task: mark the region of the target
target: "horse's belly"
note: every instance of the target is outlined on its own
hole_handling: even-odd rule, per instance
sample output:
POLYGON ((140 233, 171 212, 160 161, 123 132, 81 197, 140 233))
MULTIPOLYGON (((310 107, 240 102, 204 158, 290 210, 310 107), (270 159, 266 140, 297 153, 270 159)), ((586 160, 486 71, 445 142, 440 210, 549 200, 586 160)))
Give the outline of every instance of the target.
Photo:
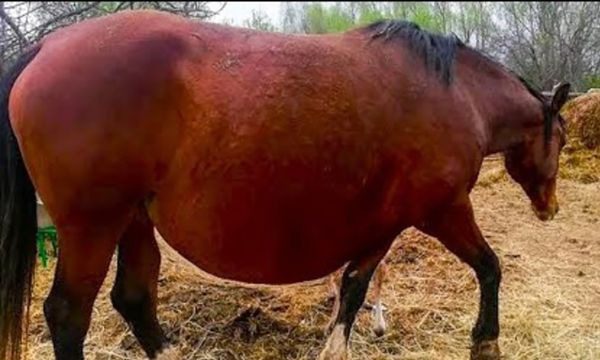
POLYGON ((385 227, 378 223, 377 214, 369 204, 359 201, 370 197, 366 195, 346 198, 340 194, 307 181, 304 188, 293 189, 286 187, 286 182, 278 182, 265 176, 263 181, 255 182, 251 185, 222 181, 208 182, 196 187, 179 183, 157 194, 149 210, 157 227, 167 242, 182 255, 203 270, 218 277, 250 283, 275 284, 295 283, 317 279, 334 271, 363 252, 377 246, 380 241, 390 240, 380 235, 385 227))
POLYGON ((298 283, 318 279, 330 274, 341 267, 349 259, 342 257, 338 254, 334 257, 325 257, 307 250, 298 250, 292 255, 289 248, 285 243, 285 239, 281 239, 279 249, 280 255, 273 256, 271 246, 273 242, 251 235, 246 236, 243 240, 255 245, 251 248, 240 244, 240 240, 233 238, 224 239, 218 245, 213 243, 209 233, 204 237, 187 238, 177 233, 168 233, 165 240, 182 256, 205 272, 223 279, 253 284, 281 285, 298 283))

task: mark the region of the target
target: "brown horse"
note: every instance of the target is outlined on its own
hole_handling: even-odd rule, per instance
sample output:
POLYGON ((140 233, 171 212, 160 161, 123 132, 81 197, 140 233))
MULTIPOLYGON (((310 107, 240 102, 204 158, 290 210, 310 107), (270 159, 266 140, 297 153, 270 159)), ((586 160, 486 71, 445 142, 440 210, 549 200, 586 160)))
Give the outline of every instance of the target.
POLYGON ((501 275, 498 259, 483 237, 475 221, 469 195, 486 154, 504 152, 508 172, 525 190, 539 219, 551 219, 558 210, 555 189, 559 153, 565 141, 559 110, 568 96, 569 85, 560 86, 553 97, 548 99, 503 67, 452 37, 431 34, 403 21, 384 21, 340 34, 312 36, 270 34, 199 22, 161 13, 144 11, 122 13, 79 23, 50 34, 20 59, 3 83, 1 98, 2 139, 0 196, 2 224, 0 244, 0 357, 18 358, 35 260, 35 190, 39 192, 59 233, 59 256, 54 282, 44 307, 57 359, 82 359, 84 342, 95 297, 105 277, 113 253, 118 247, 118 269, 111 299, 151 359, 164 352, 169 344, 156 318, 157 286, 160 255, 153 233, 153 224, 173 248, 199 267, 219 277, 250 283, 287 284, 322 278, 349 262, 343 276, 337 320, 320 358, 345 359, 351 328, 374 270, 400 231, 412 225, 434 236, 474 270, 480 285, 480 312, 472 333, 472 358, 498 358, 498 289, 501 275))

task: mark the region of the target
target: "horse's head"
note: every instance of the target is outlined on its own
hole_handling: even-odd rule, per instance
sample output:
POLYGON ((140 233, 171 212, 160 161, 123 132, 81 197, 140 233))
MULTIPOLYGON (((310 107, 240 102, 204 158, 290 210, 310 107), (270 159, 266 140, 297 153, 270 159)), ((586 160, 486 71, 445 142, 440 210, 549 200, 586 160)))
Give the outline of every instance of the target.
POLYGON ((566 141, 566 131, 564 127, 564 121, 560 114, 560 110, 567 100, 571 84, 566 83, 556 86, 551 97, 541 97, 544 126, 544 131, 526 131, 523 138, 516 146, 512 147, 505 152, 505 163, 507 171, 514 180, 519 183, 531 201, 533 210, 541 221, 552 220, 559 209, 556 193, 556 179, 558 171, 559 155, 566 141))

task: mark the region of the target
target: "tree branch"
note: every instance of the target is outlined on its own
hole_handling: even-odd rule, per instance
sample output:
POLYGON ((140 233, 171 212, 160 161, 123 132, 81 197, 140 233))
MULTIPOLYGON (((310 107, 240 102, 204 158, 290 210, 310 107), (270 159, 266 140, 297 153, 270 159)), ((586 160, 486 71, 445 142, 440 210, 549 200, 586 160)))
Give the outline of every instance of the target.
POLYGON ((97 1, 92 3, 85 7, 78 9, 76 9, 70 12, 62 14, 38 27, 36 30, 38 32, 37 39, 38 40, 45 35, 46 29, 50 26, 63 20, 70 17, 80 15, 96 7, 102 2, 97 1))
POLYGON ((0 17, 13 31, 19 39, 21 46, 25 46, 29 43, 19 28, 5 11, 3 7, 0 7, 0 17))

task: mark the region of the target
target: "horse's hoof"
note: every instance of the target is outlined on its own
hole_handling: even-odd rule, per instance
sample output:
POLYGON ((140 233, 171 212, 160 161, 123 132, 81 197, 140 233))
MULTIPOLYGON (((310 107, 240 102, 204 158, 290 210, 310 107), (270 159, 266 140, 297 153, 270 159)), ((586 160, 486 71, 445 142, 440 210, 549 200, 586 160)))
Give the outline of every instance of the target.
POLYGON ((382 337, 384 335, 386 330, 385 327, 376 327, 373 329, 376 336, 378 337, 382 337))
POLYGON ((485 340, 473 345, 471 349, 471 360, 500 360, 500 352, 497 340, 485 340))
POLYGON ((182 359, 177 349, 173 347, 168 347, 170 348, 165 349, 156 355, 156 360, 178 360, 182 359))
POLYGON ((319 356, 318 360, 348 360, 348 354, 346 341, 344 333, 344 326, 338 324, 334 329, 328 339, 324 349, 319 356))
POLYGON ((347 351, 344 347, 344 349, 336 352, 334 351, 328 351, 328 349, 324 349, 321 353, 318 359, 319 360, 349 360, 347 351))
POLYGON ((382 312, 382 307, 380 303, 379 305, 374 308, 373 315, 373 329, 376 336, 379 337, 383 336, 386 330, 386 322, 382 312))

